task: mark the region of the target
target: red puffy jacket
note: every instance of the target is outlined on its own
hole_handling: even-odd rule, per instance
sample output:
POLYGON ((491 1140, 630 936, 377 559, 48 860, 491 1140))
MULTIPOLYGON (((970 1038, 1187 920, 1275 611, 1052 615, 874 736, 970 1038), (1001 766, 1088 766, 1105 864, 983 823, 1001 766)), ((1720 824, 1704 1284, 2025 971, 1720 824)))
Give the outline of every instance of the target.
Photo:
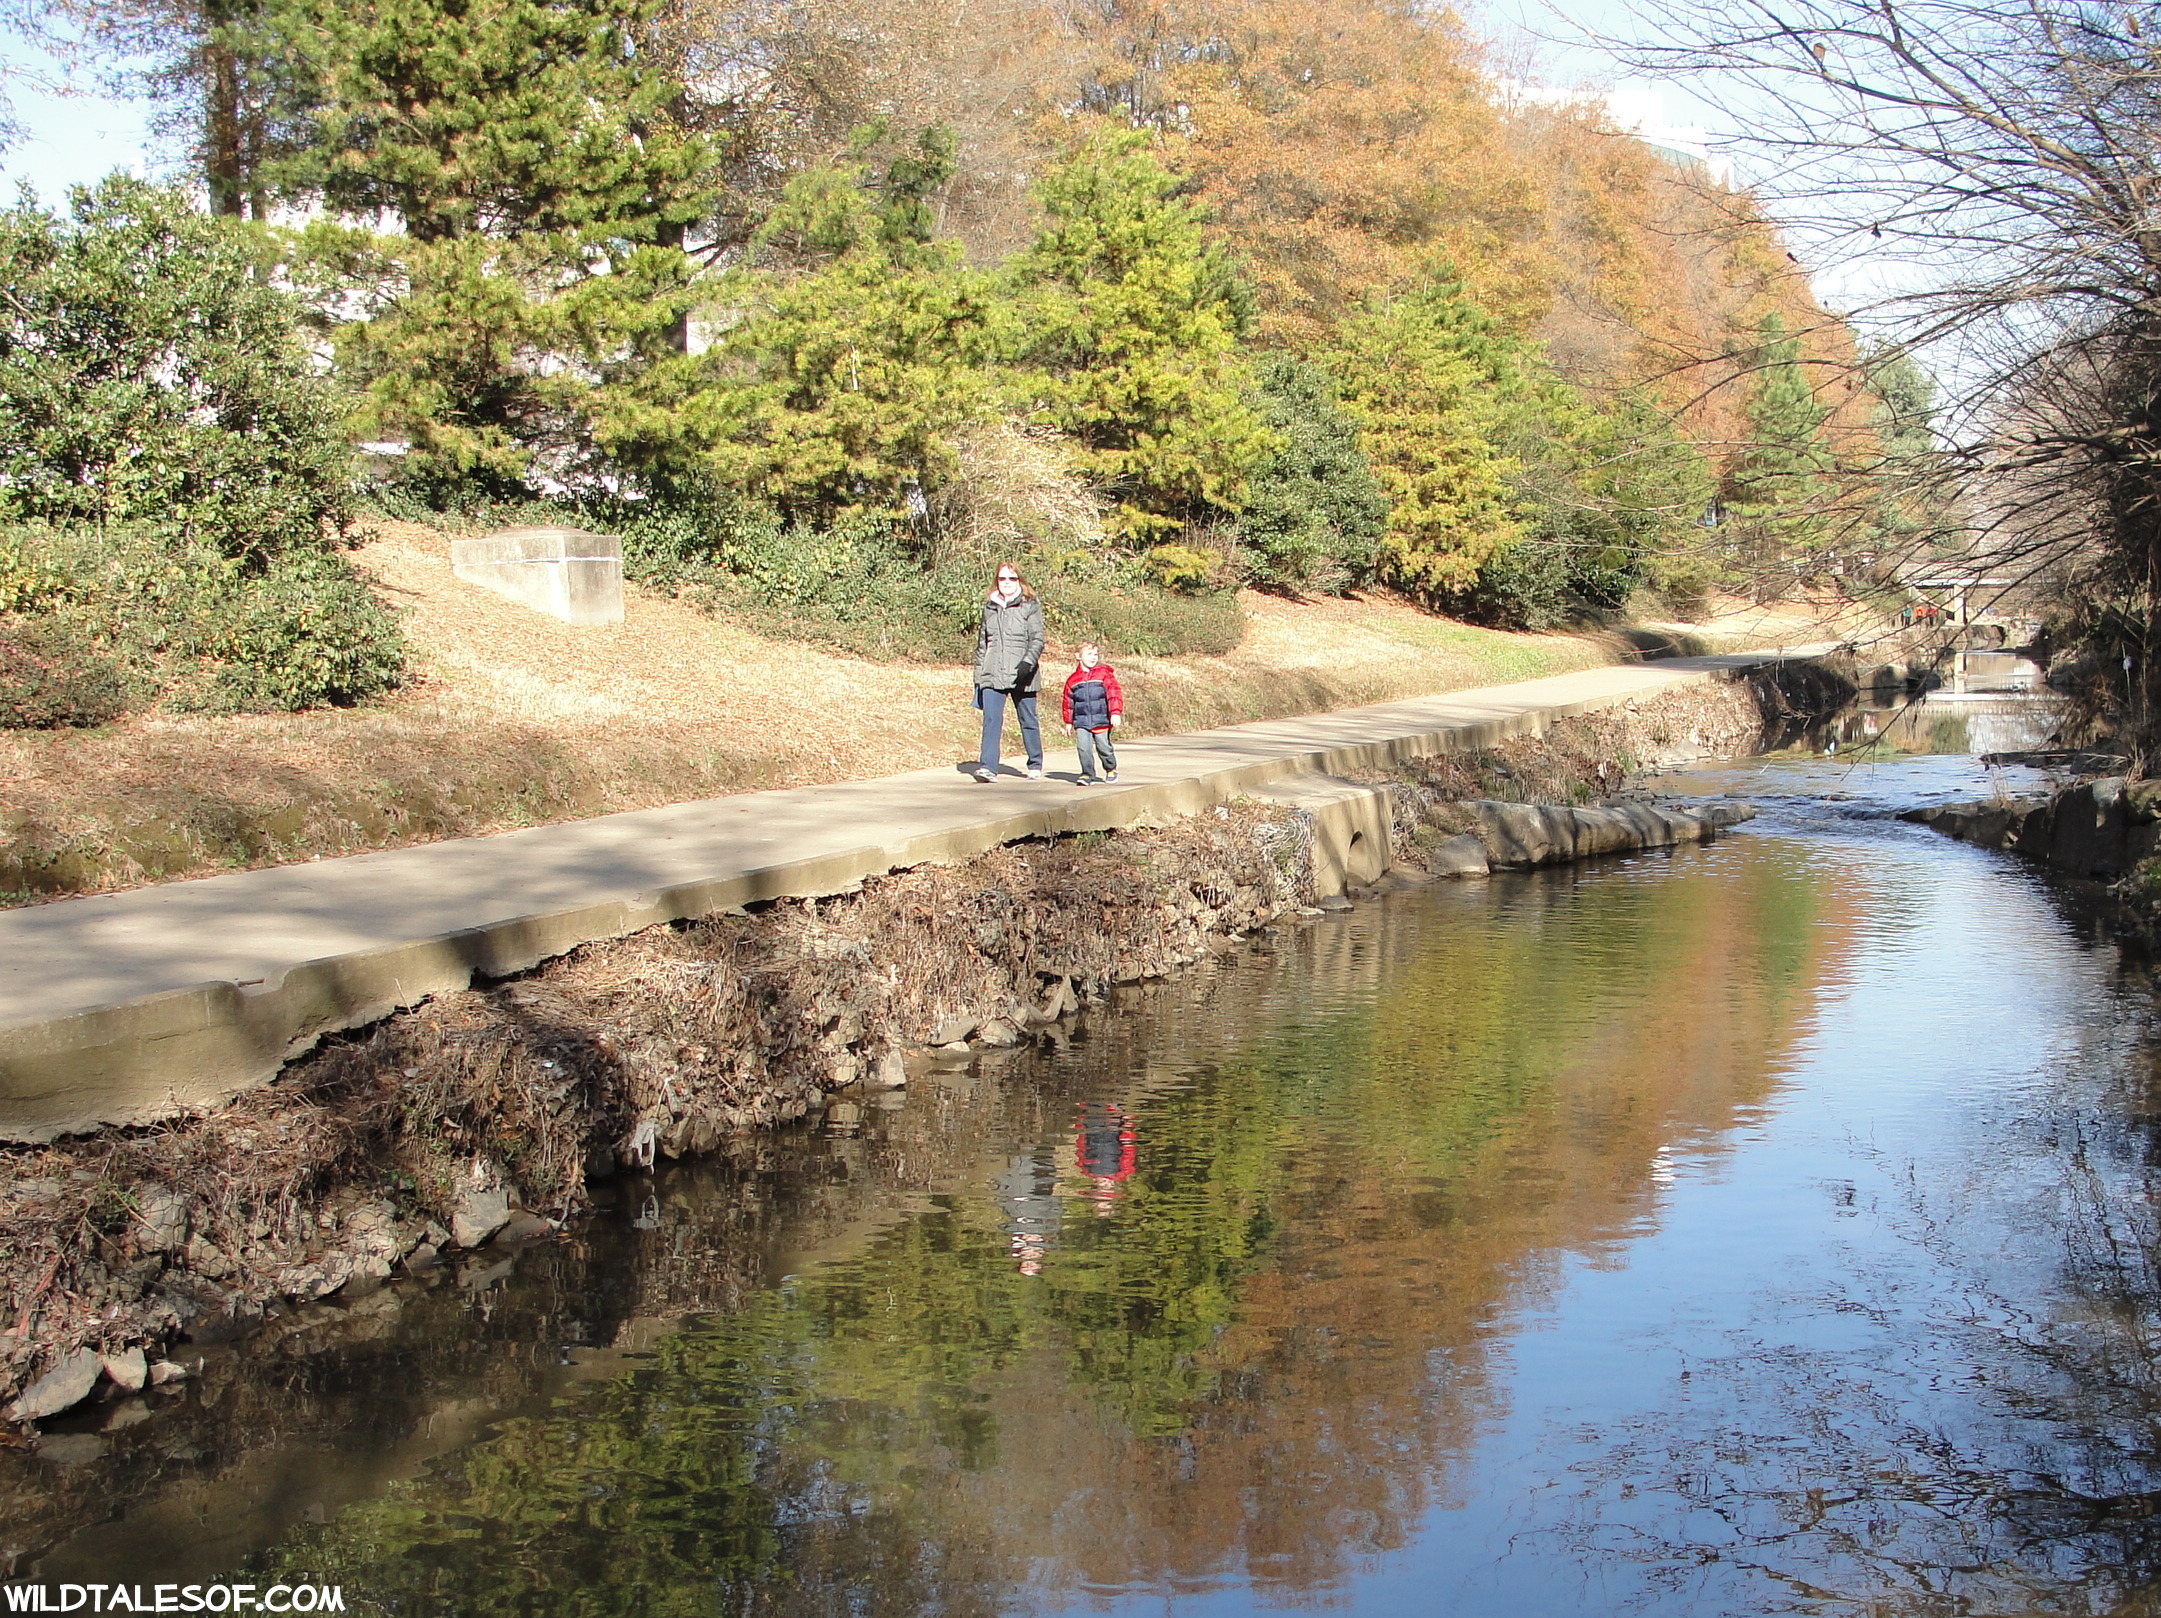
POLYGON ((1122 693, 1114 670, 1106 663, 1099 663, 1092 668, 1076 667, 1067 677, 1061 697, 1061 723, 1093 731, 1109 729, 1111 716, 1122 715, 1122 693))

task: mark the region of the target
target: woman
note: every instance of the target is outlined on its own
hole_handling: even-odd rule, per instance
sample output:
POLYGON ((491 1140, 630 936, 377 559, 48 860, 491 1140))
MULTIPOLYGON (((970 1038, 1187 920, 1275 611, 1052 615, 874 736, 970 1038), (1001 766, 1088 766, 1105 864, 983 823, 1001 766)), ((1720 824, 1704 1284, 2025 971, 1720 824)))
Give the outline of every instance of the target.
POLYGON ((1046 641, 1041 604, 1014 564, 999 564, 992 587, 983 603, 974 668, 975 700, 983 715, 980 756, 973 778, 985 784, 997 778, 1005 708, 1008 698, 1014 703, 1027 759, 1027 776, 1037 781, 1043 778, 1043 753, 1037 713, 1037 696, 1040 686, 1039 664, 1046 641))

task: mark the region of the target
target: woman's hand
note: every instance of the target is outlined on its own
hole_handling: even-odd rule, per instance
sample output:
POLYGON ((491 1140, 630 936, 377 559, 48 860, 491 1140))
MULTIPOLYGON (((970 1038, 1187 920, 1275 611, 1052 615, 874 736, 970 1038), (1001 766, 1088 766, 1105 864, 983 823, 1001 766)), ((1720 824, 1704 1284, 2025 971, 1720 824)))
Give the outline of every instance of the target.
POLYGON ((1062 729, 1066 735, 1071 736, 1075 733, 1075 728, 1071 723, 1062 724, 1062 729))
POLYGON ((1116 714, 1112 714, 1109 721, 1112 728, 1117 728, 1121 726, 1122 722, 1122 715, 1116 714))

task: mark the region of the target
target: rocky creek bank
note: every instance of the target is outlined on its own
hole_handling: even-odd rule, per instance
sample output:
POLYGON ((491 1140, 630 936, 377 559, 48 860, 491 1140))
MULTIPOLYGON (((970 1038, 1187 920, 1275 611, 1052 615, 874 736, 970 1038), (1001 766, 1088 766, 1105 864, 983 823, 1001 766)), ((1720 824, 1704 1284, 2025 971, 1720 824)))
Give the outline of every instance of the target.
POLYGON ((1930 806, 1905 812, 1899 817, 1977 846, 2012 852, 2075 878, 2145 885, 2161 849, 2161 781, 2130 781, 2119 775, 2073 783, 2045 796, 2005 796, 1999 799, 1930 806))
MULTIPOLYGON (((499 1262, 505 1250, 550 1238, 587 1205, 589 1184, 716 1148, 772 1124, 906 1085, 929 1066, 1063 1036, 1068 1017, 1122 983, 1164 976, 1264 927, 1324 924, 1311 879, 1311 825, 1295 809, 1246 801, 1165 827, 1013 844, 956 866, 903 870, 832 898, 786 901, 589 945, 518 977, 446 996, 319 1047, 267 1087, 171 1123, 0 1150, 0 1392, 9 1418, 39 1444, 82 1436, 36 1433, 34 1424, 90 1399, 148 1409, 197 1370, 202 1348, 299 1315, 330 1337, 323 1311, 366 1319, 374 1293, 450 1262, 499 1262)), ((1483 751, 1417 761, 1389 777, 1396 857, 1389 886, 1702 840, 1750 812, 1741 804, 1667 805, 1620 797, 1633 770, 1749 751, 1795 712, 1789 689, 1750 679, 1676 689, 1483 751)))

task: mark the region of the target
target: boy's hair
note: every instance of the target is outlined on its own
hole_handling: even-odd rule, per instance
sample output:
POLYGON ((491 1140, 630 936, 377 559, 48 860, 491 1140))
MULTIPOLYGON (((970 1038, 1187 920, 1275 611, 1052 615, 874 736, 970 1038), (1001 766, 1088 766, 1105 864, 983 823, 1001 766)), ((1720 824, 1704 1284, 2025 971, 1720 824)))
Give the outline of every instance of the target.
POLYGON ((1098 643, 1090 642, 1082 642, 1077 650, 1078 654, 1085 654, 1092 651, 1097 653, 1100 658, 1103 649, 1098 643))

